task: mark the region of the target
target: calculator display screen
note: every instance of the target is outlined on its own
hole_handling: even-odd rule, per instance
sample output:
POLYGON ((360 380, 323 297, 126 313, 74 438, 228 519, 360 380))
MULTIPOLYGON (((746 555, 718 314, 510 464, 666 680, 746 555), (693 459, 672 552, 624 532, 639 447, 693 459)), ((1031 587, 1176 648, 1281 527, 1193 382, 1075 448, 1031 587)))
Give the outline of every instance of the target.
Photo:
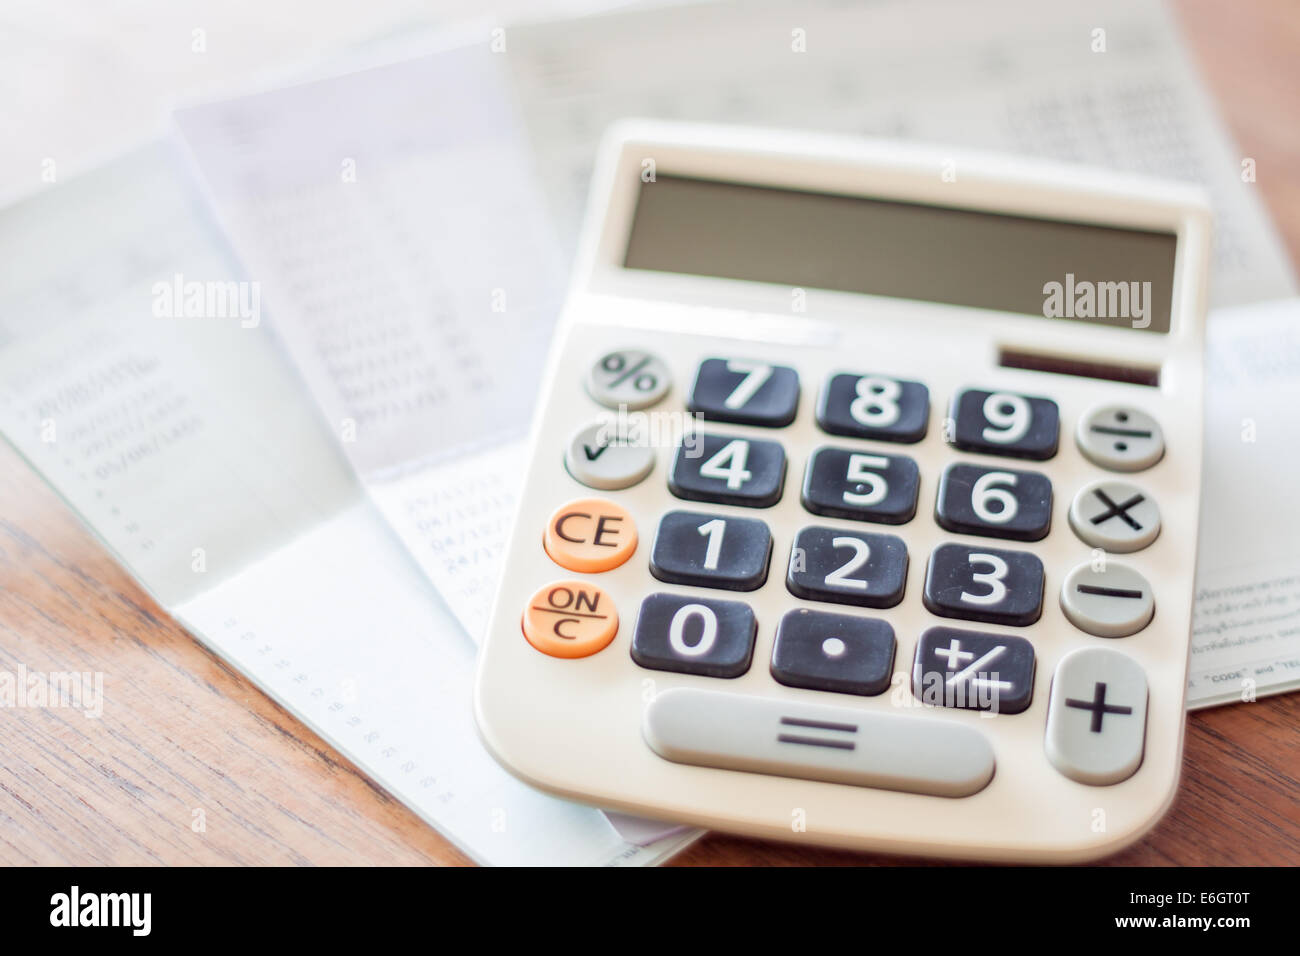
POLYGON ((927 301, 1162 332, 1169 332, 1176 242, 1175 234, 954 208, 661 175, 642 184, 623 265, 628 268, 735 279, 927 301))

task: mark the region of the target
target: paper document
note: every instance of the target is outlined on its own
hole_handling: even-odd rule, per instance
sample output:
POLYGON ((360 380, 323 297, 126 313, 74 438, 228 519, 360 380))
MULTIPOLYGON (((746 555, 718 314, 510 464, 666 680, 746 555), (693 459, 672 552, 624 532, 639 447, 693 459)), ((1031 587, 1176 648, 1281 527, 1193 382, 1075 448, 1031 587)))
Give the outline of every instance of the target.
POLYGON ((6 263, 0 287, 0 430, 82 517, 146 589, 193 633, 476 860, 489 863, 637 865, 658 862, 697 835, 681 832, 645 847, 626 842, 599 811, 545 796, 516 781, 485 752, 474 731, 471 703, 474 652, 450 612, 367 498, 263 322, 251 324, 252 289, 223 251, 170 150, 153 147, 0 214, 0 255, 6 263), (208 313, 187 315, 184 300, 170 295, 179 274, 208 313))
POLYGON ((1300 428, 1296 423, 1296 409, 1300 407, 1300 300, 1293 299, 1215 312, 1208 327, 1206 435, 1196 603, 1194 611, 1188 707, 1236 702, 1300 687, 1300 503, 1296 496, 1296 477, 1300 472, 1300 428))

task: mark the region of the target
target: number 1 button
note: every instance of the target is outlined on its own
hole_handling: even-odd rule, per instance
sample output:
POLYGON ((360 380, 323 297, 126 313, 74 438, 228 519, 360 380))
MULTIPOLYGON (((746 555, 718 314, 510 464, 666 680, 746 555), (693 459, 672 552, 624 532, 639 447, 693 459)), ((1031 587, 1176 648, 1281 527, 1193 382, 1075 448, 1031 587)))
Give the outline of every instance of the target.
POLYGON ((688 401, 688 409, 710 420, 765 427, 782 427, 790 424, 795 418, 799 394, 798 374, 792 368, 755 361, 710 358, 700 364, 688 401))
POLYGON ((760 520, 675 511, 664 516, 660 523, 652 551, 650 569, 653 576, 663 582, 742 591, 758 589, 766 580, 772 546, 770 533, 766 524, 760 520))
POLYGON ((1060 414, 1057 404, 1050 399, 1026 396, 1009 392, 999 392, 970 388, 960 391, 954 398, 950 416, 954 423, 953 444, 959 449, 980 453, 1038 460, 1050 459, 1057 453, 1060 414))

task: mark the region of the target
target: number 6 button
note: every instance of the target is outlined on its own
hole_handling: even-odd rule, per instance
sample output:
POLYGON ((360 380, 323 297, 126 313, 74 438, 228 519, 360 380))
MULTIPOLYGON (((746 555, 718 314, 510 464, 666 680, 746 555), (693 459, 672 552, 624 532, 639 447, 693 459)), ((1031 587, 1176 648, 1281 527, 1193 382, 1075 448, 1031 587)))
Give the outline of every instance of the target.
POLYGON ((947 468, 941 478, 936 509, 936 522, 950 532, 1027 541, 1041 540, 1049 531, 1052 505, 1052 484, 1046 476, 1032 472, 990 468, 968 464, 954 464, 947 468))
POLYGON ((1026 396, 1008 392, 999 392, 969 388, 959 392, 952 402, 951 417, 954 423, 953 444, 960 450, 1036 460, 1050 459, 1055 455, 1058 447, 1059 411, 1057 404, 1050 399, 1026 396))
POLYGON ((1017 626, 1033 624, 1041 615, 1044 586, 1044 574, 1042 562, 1031 553, 955 544, 940 545, 932 554, 927 571, 923 602, 932 613, 946 617, 1017 626))
POLYGON ((793 546, 787 578, 787 589, 799 598, 877 608, 893 607, 902 601, 908 564, 907 548, 901 538, 891 535, 849 531, 826 527, 807 527, 798 532, 793 546))

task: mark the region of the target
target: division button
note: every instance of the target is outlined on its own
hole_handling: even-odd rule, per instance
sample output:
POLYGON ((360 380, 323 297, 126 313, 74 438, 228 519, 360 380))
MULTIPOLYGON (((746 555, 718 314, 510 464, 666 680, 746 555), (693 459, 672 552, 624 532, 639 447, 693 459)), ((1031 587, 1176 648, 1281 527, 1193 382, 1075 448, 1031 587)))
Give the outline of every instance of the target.
POLYGON ((1060 601, 1063 612, 1075 626, 1088 633, 1102 637, 1117 638, 1129 636, 1145 628, 1152 618, 1154 611, 1153 593, 1147 580, 1137 570, 1108 560, 1100 571, 1091 563, 1081 564, 1071 571, 1062 585, 1060 601))
POLYGON ((1131 472, 1146 469, 1156 464, 1163 456, 1165 449, 1163 434, 1159 424, 1151 415, 1132 406, 1111 404, 1093 408, 1080 418, 1076 433, 1076 442, 1083 455, 1095 464, 1114 471, 1131 472))
POLYGON ((671 387, 671 373, 662 359, 650 352, 636 349, 620 349, 601 356, 589 369, 586 388, 594 400, 610 408, 624 407, 630 410, 644 409, 662 400, 671 387))
POLYGON ((606 499, 590 498, 572 501, 558 509, 551 516, 546 527, 543 541, 546 552, 561 567, 581 573, 598 573, 614 569, 627 561, 636 550, 638 537, 635 524, 630 514, 620 506, 606 499))
POLYGON ((892 627, 884 620, 808 609, 795 609, 783 616, 777 630, 770 669, 775 680, 788 686, 866 696, 878 695, 889 689, 895 652, 895 639, 892 627))
POLYGON ((1160 534, 1161 522, 1159 509, 1154 499, 1139 486, 1117 479, 1107 479, 1088 484, 1076 494, 1069 511, 1070 524, 1077 536, 1087 544, 1115 553, 1133 552, 1149 546, 1160 534))
POLYGON ((619 624, 617 612, 613 601, 606 592, 588 582, 569 580, 548 584, 533 595, 523 612, 522 627, 525 637, 534 648, 550 656, 569 659, 589 656, 603 650, 615 637, 619 624))
POLYGON ((592 488, 603 490, 618 490, 637 484, 649 474, 654 465, 654 451, 648 444, 629 436, 618 433, 613 423, 593 422, 574 434, 565 449, 565 465, 570 474, 579 482, 592 488))
POLYGON ((1138 663, 1124 654, 1104 648, 1083 648, 1066 654, 1058 664, 1050 696, 1044 751, 1055 768, 1070 779, 1089 785, 1109 785, 1129 778, 1138 768, 1143 758, 1148 693, 1145 675, 1138 663))
POLYGON ((657 695, 646 708, 641 729, 648 746, 665 759, 679 763, 950 797, 966 796, 982 790, 994 775, 994 755, 986 737, 974 728, 934 717, 871 713, 858 708, 803 703, 751 695, 675 687, 657 695))

